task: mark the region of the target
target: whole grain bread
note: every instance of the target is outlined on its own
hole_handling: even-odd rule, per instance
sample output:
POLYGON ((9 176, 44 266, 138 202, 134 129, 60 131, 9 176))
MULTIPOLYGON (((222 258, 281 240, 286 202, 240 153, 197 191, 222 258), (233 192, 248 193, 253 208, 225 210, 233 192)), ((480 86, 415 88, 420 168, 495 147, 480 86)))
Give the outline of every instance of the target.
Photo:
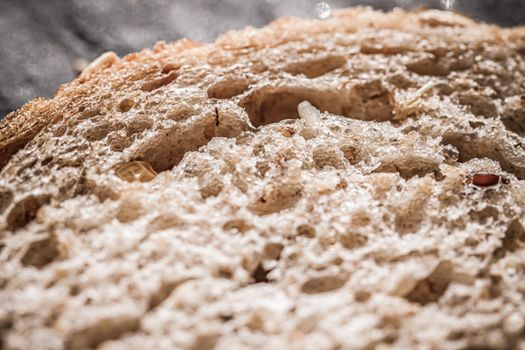
POLYGON ((380 13, 366 7, 338 11, 328 20, 284 18, 264 28, 227 33, 211 45, 182 40, 121 58, 110 52, 97 59, 74 81, 61 87, 53 99, 32 101, 0 123, 0 332, 3 349, 480 349, 525 349, 525 181, 525 28, 505 29, 477 22, 454 13, 429 11, 380 13))

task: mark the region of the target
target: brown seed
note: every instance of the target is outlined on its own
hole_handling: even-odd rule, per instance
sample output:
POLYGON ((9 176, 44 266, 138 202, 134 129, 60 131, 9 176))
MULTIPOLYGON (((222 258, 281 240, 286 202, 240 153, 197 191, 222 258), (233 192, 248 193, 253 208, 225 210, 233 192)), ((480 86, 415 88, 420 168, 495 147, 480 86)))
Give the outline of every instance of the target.
POLYGON ((158 174, 152 168, 148 162, 140 161, 132 161, 132 162, 121 164, 116 167, 115 174, 120 178, 126 181, 130 182, 137 181, 144 182, 148 182, 152 180, 158 174))
POLYGON ((501 176, 493 174, 474 174, 472 178, 472 183, 477 186, 484 187, 494 186, 498 184, 499 184, 500 180, 501 180, 501 176))

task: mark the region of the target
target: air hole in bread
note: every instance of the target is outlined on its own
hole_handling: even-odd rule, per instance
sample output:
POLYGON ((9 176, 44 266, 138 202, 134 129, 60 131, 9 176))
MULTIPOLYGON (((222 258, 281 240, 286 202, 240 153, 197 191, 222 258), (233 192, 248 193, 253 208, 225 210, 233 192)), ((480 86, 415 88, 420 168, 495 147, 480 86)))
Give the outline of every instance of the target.
POLYGON ((14 197, 13 192, 10 190, 6 188, 0 188, 0 215, 2 215, 7 209, 13 201, 14 197))
POLYGON ((451 262, 447 261, 444 261, 440 263, 428 277, 418 282, 410 293, 405 297, 409 301, 423 305, 433 302, 436 302, 443 296, 452 280, 453 270, 453 266, 451 262))
POLYGON ((525 94, 520 96, 516 96, 509 99, 508 104, 510 108, 506 109, 506 110, 502 116, 502 121, 506 128, 510 131, 520 136, 525 136, 525 94))
POLYGON ((217 265, 213 267, 212 272, 213 276, 218 278, 225 279, 230 279, 234 278, 235 272, 235 267, 231 265, 217 264, 217 265))
POLYGON ((250 205, 250 210, 258 215, 266 215, 279 212, 286 209, 289 209, 295 206, 302 196, 303 188, 302 184, 293 181, 283 180, 270 185, 265 189, 263 195, 250 205))
POLYGON ((494 255, 495 259, 500 259, 504 257, 507 252, 511 252, 521 248, 525 243, 525 230, 523 226, 520 221, 516 217, 510 224, 505 233, 502 243, 501 247, 495 250, 494 255))
POLYGON ((176 214, 172 212, 168 211, 159 214, 153 219, 148 223, 146 231, 149 233, 165 230, 179 226, 183 224, 183 220, 176 214))
POLYGON ((270 269, 266 269, 263 265, 263 263, 262 262, 257 265, 257 266, 251 274, 252 282, 255 283, 268 283, 271 281, 268 279, 268 275, 271 271, 270 269))
POLYGON ((159 173, 170 169, 179 163, 187 152, 199 150, 198 148, 208 143, 215 135, 215 121, 211 120, 205 120, 189 128, 185 128, 177 126, 166 130, 160 133, 153 138, 147 141, 146 145, 137 151, 134 157, 137 160, 143 160, 148 162, 155 172, 159 173))
POLYGON ((13 230, 19 229, 24 227, 32 221, 35 217, 37 212, 41 207, 49 202, 51 197, 48 195, 30 195, 16 203, 7 216, 6 220, 8 229, 13 230))
POLYGON ((248 221, 241 219, 231 219, 233 220, 229 220, 223 225, 223 229, 227 231, 237 231, 240 233, 244 233, 251 229, 253 227, 248 221))
POLYGON ((57 239, 54 235, 50 235, 50 236, 40 240, 31 243, 28 248, 21 260, 22 264, 26 266, 34 266, 38 268, 41 268, 54 261, 59 257, 60 253, 58 248, 59 244, 57 239))
POLYGON ((447 76, 450 72, 450 68, 446 65, 437 57, 431 54, 427 56, 416 59, 406 65, 408 71, 424 76, 447 76))
POLYGON ((212 332, 207 331, 205 334, 200 334, 195 336, 191 344, 187 349, 190 350, 213 350, 217 348, 216 346, 220 339, 221 335, 212 331, 212 332))
POLYGON ((397 233, 401 235, 418 232, 427 218, 428 211, 428 202, 431 196, 431 190, 435 180, 426 177, 409 180, 410 184, 407 188, 401 185, 396 186, 396 189, 403 193, 396 205, 391 208, 391 210, 395 215, 394 226, 397 233))
POLYGON ((472 92, 458 94, 458 99, 461 104, 467 106, 472 114, 489 118, 493 118, 498 115, 498 111, 496 106, 490 97, 482 95, 478 93, 472 92))
POLYGON ((145 129, 150 129, 153 125, 154 124, 152 119, 144 115, 136 115, 132 118, 128 118, 128 120, 126 124, 126 136, 129 137, 138 133, 142 133, 145 129))
POLYGON ((414 177, 423 177, 428 174, 439 173, 439 162, 434 162, 430 159, 422 158, 410 157, 406 157, 408 158, 401 159, 397 162, 392 163, 386 162, 380 165, 373 173, 397 173, 406 180, 410 179, 414 177))
POLYGON ((118 339, 127 333, 137 331, 140 327, 140 316, 133 314, 124 314, 120 314, 110 315, 104 318, 99 318, 91 322, 85 322, 82 327, 70 333, 67 342, 66 340, 65 348, 70 350, 87 349, 92 349, 96 348, 105 341, 118 339))
POLYGON ((127 112, 133 108, 135 102, 132 99, 126 98, 119 103, 118 108, 119 111, 124 113, 127 112))
POLYGON ((163 68, 161 72, 163 73, 161 74, 168 74, 181 68, 181 64, 175 63, 167 63, 163 68))
POLYGON ((205 176, 201 179, 200 183, 201 182, 199 190, 203 199, 206 199, 210 197, 215 197, 219 195, 222 191, 224 187, 224 184, 220 177, 210 174, 209 176, 205 176))
POLYGON ((299 236, 303 236, 309 238, 314 238, 316 235, 316 231, 314 227, 310 225, 304 224, 300 225, 296 229, 298 237, 299 236))
POLYGON ((319 145, 314 148, 313 153, 313 159, 315 164, 318 169, 323 169, 328 167, 338 169, 344 169, 345 165, 343 160, 344 158, 342 152, 334 146, 326 145, 319 145))
POLYGON ((190 124, 177 124, 172 127, 161 130, 157 130, 157 132, 143 141, 134 152, 132 156, 132 160, 138 160, 147 161, 156 173, 159 173, 171 169, 179 163, 187 152, 196 151, 202 146, 206 145, 213 137, 235 137, 243 131, 246 123, 235 122, 243 117, 237 112, 221 113, 220 108, 215 108, 208 113, 195 120, 190 124))
POLYGON ((78 121, 79 120, 81 120, 90 119, 96 116, 101 114, 101 111, 97 109, 93 110, 85 110, 79 111, 78 121))
POLYGON ((111 124, 105 121, 102 121, 95 124, 92 124, 88 126, 82 131, 82 135, 87 141, 92 142, 101 140, 106 137, 109 133, 111 129, 111 124))
POLYGON ((280 257, 283 249, 284 249, 284 245, 280 243, 276 242, 267 242, 264 247, 263 254, 266 259, 275 260, 279 260, 280 257))
POLYGON ((509 114, 505 115, 502 119, 503 124, 505 125, 506 129, 522 137, 525 137, 525 120, 524 118, 525 114, 525 110, 524 109, 523 114, 509 114))
POLYGON ((342 246, 348 249, 354 249, 362 247, 368 242, 368 238, 367 236, 360 233, 354 232, 346 232, 348 233, 341 234, 339 237, 339 242, 340 242, 342 246))
POLYGON ((136 220, 145 215, 146 211, 142 201, 139 196, 127 194, 121 198, 121 200, 116 216, 119 221, 123 223, 127 223, 136 220))
POLYGON ((230 80, 224 80, 219 82, 212 86, 207 90, 207 94, 209 98, 224 99, 229 99, 239 95, 245 92, 248 88, 250 84, 249 81, 242 79, 232 79, 230 80))
MULTIPOLYGON (((523 180, 525 179, 525 163, 521 157, 516 158, 511 153, 508 157, 503 150, 504 144, 499 145, 498 146, 494 140, 487 140, 475 137, 475 135, 472 135, 460 133, 451 133, 443 135, 442 143, 446 145, 452 145, 459 151, 458 162, 466 162, 472 159, 476 159, 489 158, 499 163, 502 169, 515 175, 518 179, 523 180)), ((522 146, 522 152, 524 151, 522 146)))
POLYGON ((117 130, 119 131, 110 132, 108 135, 108 143, 112 151, 119 152, 121 152, 132 145, 133 141, 123 130, 117 130))
POLYGON ((355 146, 348 144, 344 144, 340 146, 340 149, 343 154, 343 155, 348 162, 352 165, 354 165, 358 163, 360 159, 358 150, 355 146))
POLYGON ((491 220, 496 221, 498 219, 499 215, 499 211, 496 207, 492 206, 488 206, 481 210, 471 210, 469 213, 470 218, 474 221, 481 222, 479 223, 486 224, 488 220, 493 219, 491 220))
POLYGON ((319 110, 341 115, 343 114, 343 106, 346 100, 345 93, 341 93, 337 91, 321 91, 313 89, 297 87, 285 87, 281 88, 267 87, 254 92, 242 100, 240 104, 248 114, 252 123, 256 127, 278 122, 285 119, 295 119, 299 118, 297 107, 300 103, 307 100, 319 110))
POLYGON ((330 292, 338 289, 344 286, 347 281, 346 277, 338 275, 339 276, 324 276, 311 278, 302 284, 301 291, 306 294, 314 294, 330 292))
POLYGON ((302 87, 266 87, 253 92, 241 101, 240 105, 248 114, 253 125, 257 127, 278 122, 285 119, 297 119, 299 116, 297 108, 301 102, 308 101, 320 111, 355 119, 380 122, 393 120, 393 95, 378 79, 358 84, 346 89, 326 90, 319 90, 302 87))
POLYGON ((178 78, 178 72, 176 71, 171 71, 170 73, 164 76, 149 81, 145 83, 141 86, 141 90, 147 92, 151 92, 155 90, 168 85, 174 81, 178 78))
POLYGON ((408 43, 390 43, 386 44, 380 40, 370 40, 365 42, 361 45, 360 52, 364 54, 373 55, 379 54, 386 55, 397 55, 412 50, 408 43))
POLYGON ((152 311, 165 301, 173 292, 177 287, 191 279, 186 277, 187 278, 183 278, 176 280, 165 280, 161 282, 157 290, 150 296, 148 306, 148 311, 152 311))
POLYGON ((349 101, 343 107, 343 115, 355 119, 380 122, 391 121, 394 117, 394 97, 392 93, 381 80, 375 79, 354 85, 350 91, 349 101))
POLYGON ((302 74, 311 79, 322 76, 339 68, 346 64, 346 58, 342 56, 327 56, 329 57, 318 58, 300 62, 293 63, 284 68, 284 71, 294 75, 298 75, 302 74))

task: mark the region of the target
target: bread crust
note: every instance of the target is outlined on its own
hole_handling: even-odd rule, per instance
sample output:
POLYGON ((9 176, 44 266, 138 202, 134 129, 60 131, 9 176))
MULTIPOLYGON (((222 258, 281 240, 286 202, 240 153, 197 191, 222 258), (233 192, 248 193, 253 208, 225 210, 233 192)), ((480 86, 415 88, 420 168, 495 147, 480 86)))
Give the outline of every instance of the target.
MULTIPOLYGON (((243 55, 243 50, 254 51, 288 42, 303 40, 309 36, 321 36, 325 33, 350 32, 364 28, 391 29, 411 32, 426 31, 435 26, 476 27, 476 23, 468 18, 435 11, 413 12, 396 11, 385 15, 373 12, 368 8, 354 8, 335 11, 332 20, 322 22, 295 18, 282 18, 261 29, 248 28, 242 31, 234 31, 220 37, 215 44, 191 51, 185 56, 184 52, 192 48, 198 48, 201 44, 185 39, 168 44, 160 42, 154 49, 128 55, 123 61, 128 65, 117 65, 113 68, 112 80, 123 79, 130 70, 146 69, 153 61, 161 64, 169 58, 195 64, 200 64, 207 55, 218 58, 224 64, 235 61, 238 54, 243 55)), ((66 112, 73 106, 62 100, 80 100, 87 95, 97 91, 91 91, 107 68, 118 61, 115 54, 111 54, 111 60, 102 64, 95 62, 95 66, 88 67, 85 73, 74 81, 63 85, 51 101, 52 109, 45 108, 49 103, 42 99, 38 99, 27 104, 19 110, 12 113, 0 122, 0 169, 5 165, 12 155, 22 148, 39 132, 47 125, 61 118, 61 114, 66 112)), ((515 43, 523 49, 523 37, 525 28, 502 29, 495 26, 484 26, 477 35, 481 36, 486 33, 496 40, 509 40, 509 44, 515 43)))

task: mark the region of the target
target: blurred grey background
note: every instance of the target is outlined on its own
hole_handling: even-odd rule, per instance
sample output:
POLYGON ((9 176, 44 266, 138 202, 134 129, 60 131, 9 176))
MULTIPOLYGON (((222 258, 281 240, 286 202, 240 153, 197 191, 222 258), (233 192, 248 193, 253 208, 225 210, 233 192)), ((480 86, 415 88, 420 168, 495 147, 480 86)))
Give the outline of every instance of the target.
MULTIPOLYGON (((61 83, 73 80, 84 64, 106 51, 114 51, 121 55, 147 47, 151 47, 158 40, 170 41, 185 37, 201 41, 213 41, 220 33, 233 29, 239 29, 248 25, 261 26, 276 18, 286 15, 310 17, 315 15, 314 8, 318 1, 302 0, 0 0, 0 118, 35 97, 51 97, 61 83)), ((455 8, 476 18, 506 26, 525 24, 525 0, 456 0, 455 8)), ((325 0, 334 8, 356 5, 368 5, 385 10, 396 7, 413 8, 421 6, 438 8, 442 6, 440 0, 325 0)))

